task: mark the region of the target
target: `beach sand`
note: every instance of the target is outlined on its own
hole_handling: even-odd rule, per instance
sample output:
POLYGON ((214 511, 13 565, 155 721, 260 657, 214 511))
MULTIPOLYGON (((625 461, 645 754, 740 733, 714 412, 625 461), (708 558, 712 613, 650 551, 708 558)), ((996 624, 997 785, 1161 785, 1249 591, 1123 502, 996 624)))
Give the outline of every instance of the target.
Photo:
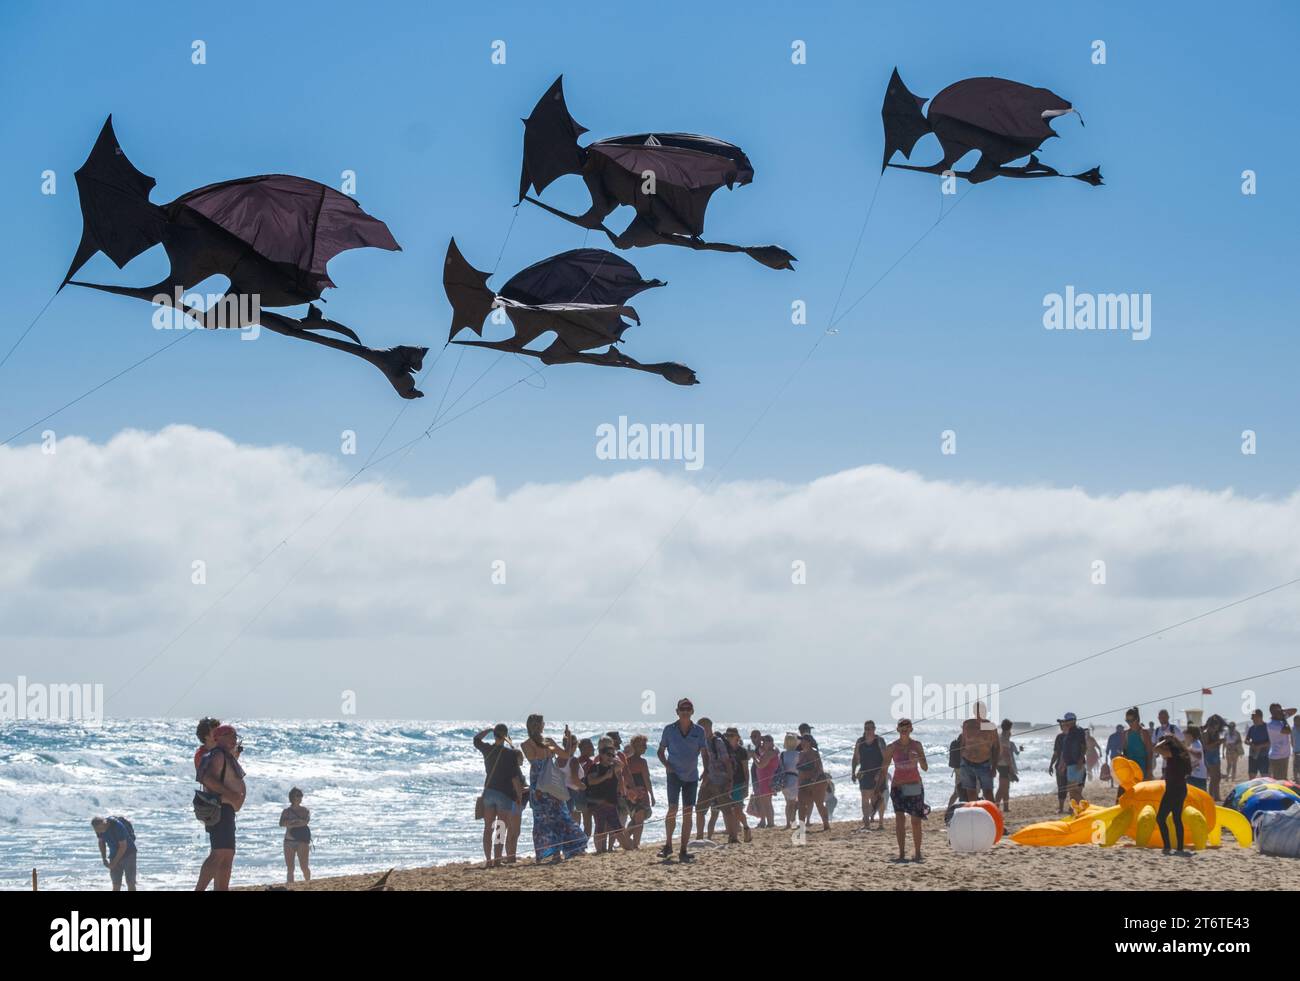
MULTIPOLYGON (((395 891, 550 890, 879 890, 1023 890, 1300 889, 1300 868, 1291 860, 1261 855, 1256 849, 1242 849, 1226 834, 1224 847, 1202 851, 1189 858, 1162 855, 1157 848, 1079 846, 1054 848, 1020 846, 1005 838, 989 852, 958 856, 949 847, 939 807, 925 823, 922 863, 895 863, 897 852, 891 817, 886 819, 884 831, 856 832, 857 822, 836 822, 826 834, 816 820, 804 846, 793 846, 790 832, 779 829, 755 832, 753 844, 693 846, 694 862, 664 864, 650 844, 635 852, 589 855, 554 866, 533 864, 527 832, 521 838, 517 865, 488 871, 481 862, 395 870, 387 883, 395 891)), ((1054 795, 1013 798, 1008 830, 1057 817, 1054 795)), ((296 890, 339 891, 368 889, 379 879, 382 869, 370 875, 323 877, 291 887, 296 890)), ((1113 803, 1113 790, 1095 795, 1097 803, 1113 803)), ((719 821, 718 841, 726 839, 719 821)))

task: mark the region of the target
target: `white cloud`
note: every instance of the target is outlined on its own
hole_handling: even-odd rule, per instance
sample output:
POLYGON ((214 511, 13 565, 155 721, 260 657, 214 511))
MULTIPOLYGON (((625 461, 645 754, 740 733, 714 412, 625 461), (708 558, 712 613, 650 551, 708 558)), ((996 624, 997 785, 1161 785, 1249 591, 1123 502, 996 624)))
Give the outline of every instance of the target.
MULTIPOLYGON (((175 425, 157 433, 123 432, 104 445, 64 436, 49 457, 35 445, 0 451, 0 678, 104 682, 109 693, 149 664, 107 708, 115 716, 213 711, 225 716, 336 716, 342 690, 355 690, 363 716, 518 717, 540 706, 554 717, 635 718, 645 689, 657 691, 661 718, 683 691, 716 717, 849 719, 886 713, 890 686, 918 674, 941 683, 995 682, 1003 686, 1294 577, 1300 564, 1300 497, 1252 499, 1182 487, 1096 498, 1079 489, 948 483, 880 466, 857 468, 804 484, 689 481, 679 471, 634 470, 502 492, 486 477, 446 494, 417 494, 386 482, 358 482, 334 497, 351 464, 282 447, 239 446, 218 433, 175 425), (316 509, 329 505, 159 659, 158 651, 316 509), (807 563, 807 586, 790 583, 795 559, 807 563), (492 585, 492 561, 506 561, 507 585, 492 585), (1107 562, 1107 585, 1089 581, 1095 559, 1107 562), (190 583, 193 561, 207 563, 207 585, 190 583)), ((1006 694, 1004 713, 1040 719, 1062 711, 1095 712, 1300 661, 1295 652, 1299 585, 1006 694)), ((1260 683, 1260 699, 1280 698, 1294 678, 1260 683)), ((1239 685, 1214 706, 1238 714, 1239 685)))

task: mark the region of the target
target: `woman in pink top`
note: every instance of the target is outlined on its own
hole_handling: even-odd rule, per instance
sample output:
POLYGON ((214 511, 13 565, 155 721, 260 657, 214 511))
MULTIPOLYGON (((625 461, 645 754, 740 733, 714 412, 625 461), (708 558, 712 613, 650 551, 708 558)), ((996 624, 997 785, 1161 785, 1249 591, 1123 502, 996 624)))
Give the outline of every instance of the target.
POLYGON ((925 802, 921 771, 928 771, 928 765, 922 745, 911 738, 912 724, 910 719, 900 719, 897 725, 898 739, 885 749, 877 788, 878 793, 883 790, 884 777, 892 761, 894 769, 890 794, 895 813, 895 826, 899 852, 898 863, 907 861, 905 854, 907 822, 904 818, 909 817, 913 833, 914 861, 922 862, 922 822, 931 810, 925 802))
POLYGON ((761 736, 755 758, 756 779, 751 799, 753 807, 752 815, 759 818, 758 828, 774 828, 773 781, 780 764, 780 754, 776 751, 773 737, 769 735, 761 736))

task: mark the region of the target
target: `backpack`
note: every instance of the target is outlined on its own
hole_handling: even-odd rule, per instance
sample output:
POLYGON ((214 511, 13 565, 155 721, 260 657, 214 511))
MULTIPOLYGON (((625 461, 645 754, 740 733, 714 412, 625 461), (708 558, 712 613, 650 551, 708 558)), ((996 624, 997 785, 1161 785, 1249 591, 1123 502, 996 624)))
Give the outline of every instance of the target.
POLYGON ((125 832, 127 837, 127 841, 131 844, 135 844, 135 834, 133 826, 127 818, 120 816, 111 816, 109 820, 117 822, 125 832))
POLYGON ((715 734, 711 742, 706 770, 710 783, 716 788, 731 788, 733 777, 732 755, 731 749, 724 739, 715 734), (723 751, 719 754, 718 747, 721 746, 723 751))

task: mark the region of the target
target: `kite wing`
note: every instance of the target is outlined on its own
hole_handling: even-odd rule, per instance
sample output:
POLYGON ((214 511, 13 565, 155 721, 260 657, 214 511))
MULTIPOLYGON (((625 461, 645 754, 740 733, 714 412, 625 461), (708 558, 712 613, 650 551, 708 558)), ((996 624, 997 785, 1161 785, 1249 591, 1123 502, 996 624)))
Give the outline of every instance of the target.
MULTIPOLYGON (((318 299, 324 288, 335 286, 327 274, 327 264, 334 256, 349 249, 371 247, 400 252, 400 247, 384 223, 366 213, 354 199, 315 181, 287 175, 269 175, 244 178, 210 185, 189 192, 167 206, 173 214, 181 207, 194 211, 246 245, 257 256, 292 275, 304 300, 318 299)), ((241 282, 238 292, 260 292, 259 282, 241 282)))
POLYGON ((719 140, 685 134, 644 134, 600 141, 588 147, 588 159, 584 174, 589 184, 599 185, 591 192, 632 208, 660 234, 703 235, 707 203, 718 188, 749 184, 753 178, 754 170, 740 148, 719 140), (645 175, 653 174, 653 185, 645 175))
POLYGON ((885 136, 884 155, 882 163, 882 173, 895 152, 900 151, 908 159, 916 143, 932 129, 921 110, 927 99, 915 95, 908 90, 895 67, 889 83, 881 112, 885 136))
POLYGON ((560 75, 535 106, 530 116, 522 120, 525 126, 524 147, 519 199, 524 200, 530 186, 539 194, 551 183, 562 175, 582 173, 586 151, 578 145, 577 139, 588 131, 570 115, 563 93, 563 76, 560 75))
POLYGON ((161 241, 165 217, 161 209, 148 200, 156 181, 136 169, 121 149, 109 115, 87 159, 75 173, 83 221, 83 232, 78 248, 60 288, 68 283, 80 268, 97 252, 103 251, 120 269, 138 255, 161 241))
POLYGON ((667 285, 661 280, 644 280, 630 262, 608 251, 599 249, 578 249, 556 255, 529 266, 512 277, 500 290, 501 296, 522 304, 541 305, 557 303, 607 305, 623 305, 634 296, 646 290, 667 285))
POLYGON ((492 273, 480 271, 471 266, 460 251, 454 239, 450 241, 444 262, 443 284, 448 300, 452 307, 452 318, 448 339, 449 343, 461 329, 469 328, 481 337, 484 322, 497 303, 496 295, 486 284, 492 273))

